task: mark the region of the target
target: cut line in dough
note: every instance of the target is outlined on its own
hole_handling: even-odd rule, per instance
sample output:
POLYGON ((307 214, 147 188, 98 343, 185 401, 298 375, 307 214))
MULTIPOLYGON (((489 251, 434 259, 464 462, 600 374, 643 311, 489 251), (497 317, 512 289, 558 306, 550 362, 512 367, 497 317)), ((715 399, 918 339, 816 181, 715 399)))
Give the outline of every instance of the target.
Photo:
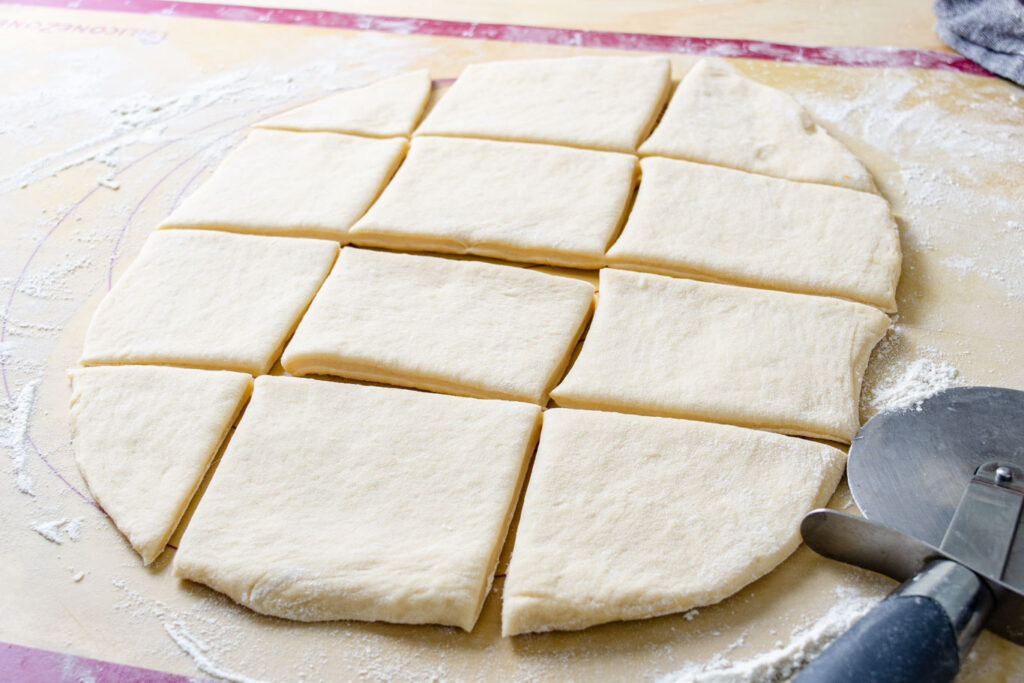
POLYGON ((331 268, 340 248, 335 241, 242 235, 207 230, 165 230, 151 233, 138 256, 98 306, 86 333, 81 360, 82 365, 129 364, 156 364, 239 371, 256 374, 268 371, 331 268))
POLYGON ((308 310, 282 357, 282 366, 293 375, 326 374, 483 398, 499 398, 547 404, 549 390, 559 380, 590 313, 594 295, 594 286, 579 280, 511 266, 417 255, 371 251, 348 247, 343 249, 333 270, 308 310))
POLYGON ((541 408, 526 403, 482 400, 405 390, 287 377, 257 377, 253 396, 183 536, 174 561, 174 575, 204 584, 261 613, 302 621, 352 619, 413 624, 435 623, 472 630, 486 597, 540 425, 541 408))
POLYGON ((415 135, 438 135, 555 144, 583 148, 632 153, 652 126, 665 101, 669 90, 671 66, 666 57, 576 57, 487 62, 468 66, 417 129, 415 135))
POLYGON ((253 127, 308 132, 328 132, 386 138, 410 135, 422 115, 432 88, 432 82, 427 69, 422 69, 387 78, 357 89, 345 90, 288 111, 258 123, 253 127))
POLYGON ((252 377, 241 373, 149 366, 75 368, 68 372, 72 387, 70 410, 75 461, 94 498, 148 566, 161 554, 252 388, 252 377))
POLYGON ((704 420, 827 439, 848 443, 860 426, 858 402, 862 377, 872 349, 888 327, 890 319, 874 307, 830 298, 725 285, 605 268, 600 275, 598 305, 581 351, 563 382, 550 393, 559 406, 704 420))
POLYGON ((616 267, 809 294, 828 295, 873 305, 890 312, 896 309, 895 293, 900 271, 901 256, 898 231, 887 202, 878 195, 812 183, 790 181, 716 166, 654 157, 641 159, 642 179, 637 197, 622 234, 607 253, 608 263, 616 267))
POLYGON ((686 74, 673 95, 659 124, 639 149, 641 156, 661 156, 719 165, 794 180, 841 186, 866 192, 877 192, 873 179, 857 157, 813 120, 810 114, 788 94, 745 77, 729 64, 719 60, 702 59, 686 74))
POLYGON ((375 200, 401 163, 408 145, 405 138, 379 139, 329 133, 308 133, 255 129, 238 148, 222 161, 212 176, 192 194, 161 224, 160 228, 195 228, 264 235, 326 239, 346 242, 348 230, 375 200))
POLYGON ((356 245, 476 255, 507 260, 595 269, 604 263, 604 255, 624 219, 627 202, 633 190, 637 169, 636 156, 546 145, 435 137, 418 137, 413 139, 407 159, 379 199, 349 232, 350 241, 356 245))
POLYGON ((805 513, 827 502, 843 474, 845 455, 836 448, 799 439, 737 427, 666 418, 634 416, 603 412, 556 409, 547 411, 503 589, 502 632, 505 636, 554 630, 574 630, 616 620, 648 618, 717 603, 768 572, 790 555, 800 543, 799 524, 805 513))

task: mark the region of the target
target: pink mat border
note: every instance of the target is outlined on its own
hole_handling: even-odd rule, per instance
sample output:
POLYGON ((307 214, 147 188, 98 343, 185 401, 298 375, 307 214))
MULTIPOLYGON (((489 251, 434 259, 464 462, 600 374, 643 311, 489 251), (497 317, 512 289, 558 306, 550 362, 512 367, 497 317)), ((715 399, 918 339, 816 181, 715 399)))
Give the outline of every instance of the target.
POLYGON ((165 16, 373 31, 398 34, 435 36, 565 46, 746 58, 836 66, 881 67, 909 67, 953 71, 975 75, 992 76, 989 72, 958 54, 931 50, 890 47, 848 47, 808 46, 739 39, 705 38, 637 33, 579 30, 508 24, 492 24, 321 11, 160 0, 0 0, 0 4, 160 15, 165 16))

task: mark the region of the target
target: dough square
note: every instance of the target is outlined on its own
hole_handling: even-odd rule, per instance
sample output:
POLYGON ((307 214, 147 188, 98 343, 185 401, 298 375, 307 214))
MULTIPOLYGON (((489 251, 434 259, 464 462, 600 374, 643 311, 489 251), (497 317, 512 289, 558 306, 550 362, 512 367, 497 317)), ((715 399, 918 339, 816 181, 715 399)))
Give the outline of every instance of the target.
POLYGON ((244 235, 198 230, 170 230, 151 233, 137 258, 100 303, 87 330, 81 361, 83 365, 124 364, 159 364, 238 371, 256 374, 269 370, 333 264, 339 249, 337 242, 244 235))
POLYGON ((608 263, 616 267, 804 293, 835 296, 896 311, 895 291, 900 271, 901 256, 898 231, 887 202, 881 196, 813 183, 796 182, 714 166, 654 157, 641 160, 642 182, 623 232, 607 254, 608 263))
POLYGON ((799 524, 805 513, 826 503, 843 475, 846 455, 831 446, 739 427, 667 418, 556 409, 545 412, 544 424, 522 510, 503 593, 502 626, 503 636, 551 630, 573 630, 616 620, 649 618, 718 602, 775 568, 800 545, 799 524))
POLYGON ((445 258, 364 250, 346 247, 281 357, 285 370, 294 375, 326 374, 483 398, 500 398, 546 404, 550 388, 559 380, 593 307, 594 287, 587 282, 511 266, 445 258))
POLYGON ((253 396, 182 539, 174 563, 174 575, 204 584, 261 613, 302 621, 344 619, 453 625, 471 631, 487 594, 540 424, 541 408, 520 402, 490 401, 405 390, 287 377, 257 377, 253 396))
POLYGON ((871 350, 889 326, 890 319, 874 307, 830 298, 718 284, 604 268, 600 275, 598 305, 581 351, 564 381, 550 393, 559 406, 697 419, 849 442, 859 427, 859 397, 861 381, 871 350))
POLYGON ((346 242, 349 228, 373 202, 401 162, 408 144, 404 138, 378 139, 326 133, 301 133, 258 129, 251 132, 243 143, 222 161, 212 176, 192 194, 161 224, 160 228, 198 228, 267 235, 320 238, 346 242))
POLYGON ((256 124, 255 127, 310 132, 329 132, 378 137, 409 136, 421 115, 431 92, 432 84, 428 71, 424 69, 402 74, 376 82, 364 87, 342 91, 283 113, 256 124))
POLYGON ((700 60, 682 79, 655 130, 639 149, 641 156, 663 156, 719 165, 792 180, 837 185, 867 192, 877 192, 873 179, 859 159, 847 148, 816 123, 811 116, 796 100, 786 93, 743 76, 729 64, 718 60, 700 60))
POLYGON ((252 387, 252 377, 240 373, 151 366, 118 366, 112 367, 76 368, 68 372, 73 387, 70 408, 73 446, 78 467, 94 498, 148 565, 162 552, 252 387))
POLYGON ((510 260, 594 269, 604 263, 604 254, 620 226, 636 178, 636 156, 545 145, 448 138, 414 137, 407 159, 379 199, 350 231, 350 240, 356 245, 477 255, 510 260))
POLYGON ((669 92, 671 66, 667 57, 576 57, 487 62, 468 66, 427 116, 415 134, 484 138, 554 144, 631 153, 651 128, 669 92))

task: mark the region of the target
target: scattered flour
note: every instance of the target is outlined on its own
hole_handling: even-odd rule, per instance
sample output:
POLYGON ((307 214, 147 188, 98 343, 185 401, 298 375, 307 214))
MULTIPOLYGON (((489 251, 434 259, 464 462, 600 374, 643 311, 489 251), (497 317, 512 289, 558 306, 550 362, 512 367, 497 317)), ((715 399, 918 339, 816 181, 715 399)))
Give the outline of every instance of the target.
POLYGON ((875 388, 869 402, 870 406, 881 411, 888 410, 921 409, 921 403, 926 399, 943 390, 955 385, 958 373, 955 368, 944 362, 937 363, 929 358, 922 358, 911 362, 901 376, 875 388))
POLYGON ((836 638, 847 630, 877 602, 879 598, 865 596, 848 587, 838 587, 836 591, 836 602, 823 617, 808 627, 795 631, 788 643, 745 661, 733 662, 720 654, 705 664, 693 664, 659 678, 659 683, 772 683, 788 679, 821 652, 836 638))
POLYGON ((20 492, 34 496, 35 479, 29 470, 28 464, 31 448, 29 437, 29 426, 36 399, 37 392, 41 379, 36 379, 24 385, 13 402, 0 403, 0 447, 10 450, 15 486, 20 492))
POLYGON ((62 532, 67 540, 74 541, 79 540, 81 533, 81 529, 84 519, 80 517, 75 518, 62 518, 33 525, 31 528, 50 542, 60 545, 65 540, 62 536, 62 532))

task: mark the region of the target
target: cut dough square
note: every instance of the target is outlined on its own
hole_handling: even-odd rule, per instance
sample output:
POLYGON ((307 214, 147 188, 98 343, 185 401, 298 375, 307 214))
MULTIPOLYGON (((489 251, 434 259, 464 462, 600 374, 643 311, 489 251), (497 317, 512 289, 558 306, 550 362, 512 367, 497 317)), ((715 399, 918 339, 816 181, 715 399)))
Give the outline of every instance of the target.
POLYGON ((548 391, 559 380, 591 310, 595 287, 582 281, 511 266, 424 256, 371 251, 345 248, 281 358, 284 368, 293 375, 327 374, 484 398, 502 398, 546 404, 548 391))
POLYGON ((859 427, 858 401, 861 381, 871 350, 889 326, 889 318, 876 308, 837 299, 716 284, 605 268, 601 271, 597 309, 580 353, 564 381, 550 393, 559 406, 706 420, 849 442, 859 427))
POLYGON ((403 74, 376 82, 361 88, 342 91, 283 113, 256 124, 256 127, 311 132, 329 132, 378 137, 409 136, 421 116, 433 84, 426 69, 403 74))
POLYGON ((416 135, 438 135, 545 143, 632 153, 650 129, 668 95, 672 68, 667 57, 574 57, 558 59, 530 59, 469 65, 416 130, 416 135))
POLYGON ((705 164, 651 157, 641 160, 642 182, 626 226, 606 257, 611 266, 797 292, 836 296, 893 311, 901 258, 899 236, 887 202, 876 195, 812 183, 795 182, 705 164))
POLYGON ((731 426, 664 418, 557 409, 547 411, 503 590, 502 635, 555 630, 573 630, 611 621, 654 617, 718 602, 770 571, 792 553, 800 543, 799 523, 805 513, 826 503, 843 475, 845 455, 836 448, 799 439, 731 426))
POLYGON ((76 462, 95 499, 148 565, 162 552, 251 389, 253 379, 247 374, 151 366, 76 368, 68 372, 72 383, 71 414, 72 437, 76 462))
POLYGON ((414 139, 407 159, 379 199, 350 231, 350 240, 357 245, 481 255, 510 260, 588 268, 602 266, 604 254, 619 227, 634 184, 637 166, 635 156, 546 145, 422 137, 414 139))
POLYGON ((524 403, 482 400, 404 390, 286 377, 263 376, 256 379, 253 396, 181 541, 174 563, 175 575, 205 584, 260 613, 303 621, 345 619, 454 625, 470 631, 478 616, 489 587, 540 424, 541 408, 524 403))
POLYGON ((404 138, 377 139, 325 133, 299 133, 271 130, 253 130, 242 144, 221 163, 209 180, 188 197, 162 224, 160 228, 203 228, 255 234, 330 239, 345 243, 349 228, 370 206, 401 162, 408 144, 404 138))
POLYGON ((122 364, 160 364, 241 371, 256 374, 268 371, 334 263, 339 249, 337 242, 242 235, 200 230, 167 230, 151 234, 134 263, 124 273, 96 310, 86 334, 81 362, 85 365, 122 364))
POLYGON ((639 148, 642 156, 663 156, 719 165, 794 180, 836 185, 867 192, 876 192, 873 180, 859 159, 847 148, 817 124, 806 110, 788 94, 745 77, 725 62, 701 59, 685 76, 673 95, 656 129, 639 148))

